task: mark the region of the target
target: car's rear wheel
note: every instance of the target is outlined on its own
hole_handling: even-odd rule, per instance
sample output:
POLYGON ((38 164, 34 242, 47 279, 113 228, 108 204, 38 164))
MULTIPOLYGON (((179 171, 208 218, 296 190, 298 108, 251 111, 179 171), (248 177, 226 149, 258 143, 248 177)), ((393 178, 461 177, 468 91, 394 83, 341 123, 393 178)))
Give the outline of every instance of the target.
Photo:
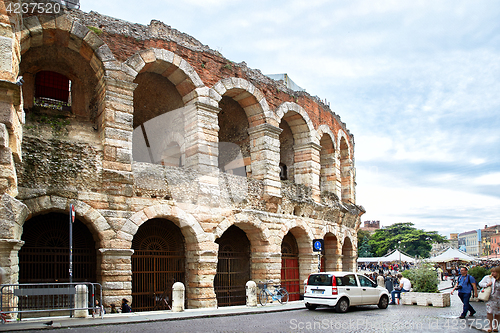
POLYGON ((340 313, 346 313, 349 307, 349 301, 348 299, 344 297, 345 298, 341 298, 337 303, 335 307, 335 310, 340 313))
POLYGON ((314 310, 318 307, 316 306, 318 305, 312 304, 307 303, 305 304, 307 309, 310 310, 314 310))
POLYGON ((387 295, 382 295, 380 299, 378 304, 378 308, 382 309, 386 309, 387 308, 389 303, 389 299, 388 299, 387 295))

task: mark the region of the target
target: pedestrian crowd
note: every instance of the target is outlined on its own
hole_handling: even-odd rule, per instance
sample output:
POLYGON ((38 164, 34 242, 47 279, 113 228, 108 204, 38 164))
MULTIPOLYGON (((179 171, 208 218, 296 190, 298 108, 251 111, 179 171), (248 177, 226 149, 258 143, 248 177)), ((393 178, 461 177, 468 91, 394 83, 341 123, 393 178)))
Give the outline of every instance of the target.
MULTIPOLYGON (((473 318, 477 311, 473 307, 470 302, 471 297, 477 297, 481 293, 485 293, 480 298, 486 301, 486 314, 489 325, 488 332, 498 332, 500 320, 500 266, 496 266, 491 262, 481 262, 483 263, 470 264, 460 267, 446 267, 446 271, 436 265, 433 269, 436 271, 438 279, 442 281, 450 277, 452 282, 452 287, 451 295, 458 291, 458 296, 463 304, 462 312, 458 318, 464 319, 468 316, 473 318), (480 266, 490 270, 490 274, 483 277, 478 283, 475 278, 468 273, 469 268, 480 266)), ((372 271, 365 274, 378 284, 378 286, 385 288, 391 293, 391 301, 389 304, 394 305, 399 298, 402 292, 407 292, 411 290, 411 282, 399 272, 389 269, 390 265, 379 265, 373 264, 365 267, 372 271)))

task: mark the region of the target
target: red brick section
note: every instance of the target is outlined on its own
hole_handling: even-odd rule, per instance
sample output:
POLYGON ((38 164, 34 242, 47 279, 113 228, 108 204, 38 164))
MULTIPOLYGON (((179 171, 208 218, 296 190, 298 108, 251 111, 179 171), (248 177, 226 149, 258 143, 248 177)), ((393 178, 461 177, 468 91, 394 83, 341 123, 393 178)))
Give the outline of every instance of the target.
POLYGON ((170 50, 185 59, 196 71, 206 86, 211 87, 224 78, 232 77, 243 78, 249 80, 264 94, 271 109, 274 109, 284 102, 295 102, 307 110, 312 122, 316 127, 324 123, 336 131, 342 127, 335 122, 330 112, 324 109, 315 101, 306 96, 292 96, 283 91, 279 91, 276 87, 254 81, 247 77, 240 67, 232 63, 225 58, 212 53, 194 51, 170 41, 158 40, 150 40, 144 41, 121 35, 110 34, 103 32, 99 37, 108 45, 114 54, 117 60, 124 61, 140 50, 145 50, 151 48, 156 48, 170 50))

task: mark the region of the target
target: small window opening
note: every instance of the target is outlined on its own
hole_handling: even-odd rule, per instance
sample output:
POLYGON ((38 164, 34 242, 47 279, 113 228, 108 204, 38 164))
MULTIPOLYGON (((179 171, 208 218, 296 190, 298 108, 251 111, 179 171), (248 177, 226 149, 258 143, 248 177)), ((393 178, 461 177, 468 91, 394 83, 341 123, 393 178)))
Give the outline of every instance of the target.
POLYGON ((71 108, 71 81, 65 76, 59 73, 50 71, 41 71, 36 74, 35 81, 35 105, 45 107, 62 110, 71 108))
POLYGON ((279 165, 280 169, 280 180, 286 180, 288 179, 287 174, 287 167, 284 163, 280 163, 279 165))

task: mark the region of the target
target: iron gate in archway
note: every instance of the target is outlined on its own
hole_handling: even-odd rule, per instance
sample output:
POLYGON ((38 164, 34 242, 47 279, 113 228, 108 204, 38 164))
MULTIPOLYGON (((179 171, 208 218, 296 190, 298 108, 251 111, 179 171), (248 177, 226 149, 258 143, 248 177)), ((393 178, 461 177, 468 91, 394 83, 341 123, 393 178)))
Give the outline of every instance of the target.
POLYGON ((133 311, 146 311, 166 309, 171 306, 172 286, 174 282, 181 282, 185 284, 185 261, 184 238, 180 230, 173 222, 162 219, 153 219, 146 222, 140 227, 133 240, 132 245, 134 252, 132 256, 132 285, 133 311), (167 301, 168 307, 163 301, 167 301))
POLYGON ((289 301, 299 300, 300 296, 300 287, 299 264, 299 256, 297 243, 294 236, 289 232, 284 238, 282 242, 281 251, 282 255, 281 278, 281 285, 286 288, 289 293, 289 301))
MULTIPOLYGON (((69 282, 69 214, 59 213, 49 213, 42 215, 38 215, 26 221, 23 227, 23 233, 21 238, 25 243, 19 252, 19 283, 36 283, 69 282)), ((96 252, 95 243, 91 233, 85 224, 76 218, 73 227, 73 282, 96 282, 96 252)))
POLYGON ((217 273, 214 280, 214 288, 217 298, 218 306, 242 305, 246 304, 246 292, 245 285, 250 279, 250 243, 245 233, 239 228, 233 225, 216 241, 219 245, 218 261, 217 268, 217 273))

